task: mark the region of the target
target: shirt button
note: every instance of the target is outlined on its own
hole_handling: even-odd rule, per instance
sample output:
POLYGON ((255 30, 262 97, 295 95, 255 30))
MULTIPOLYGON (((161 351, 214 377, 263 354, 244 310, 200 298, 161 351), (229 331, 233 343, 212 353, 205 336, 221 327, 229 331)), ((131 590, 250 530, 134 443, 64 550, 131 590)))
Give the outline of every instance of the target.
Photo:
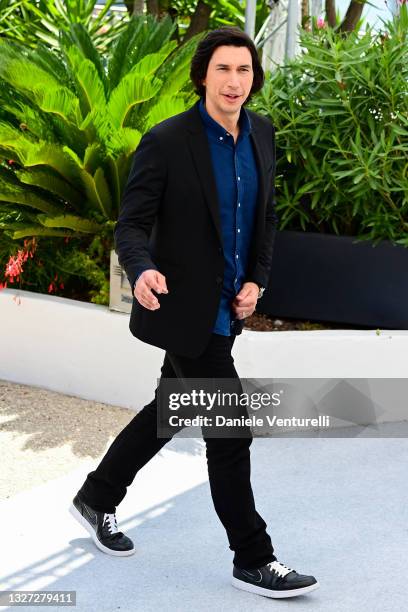
POLYGON ((240 205, 242 204, 238 203, 238 207, 242 206, 240 205))
POLYGON ((237 232, 240 233, 240 228, 239 229, 238 227, 237 232))
POLYGON ((240 177, 238 175, 238 180, 240 180, 240 177))
POLYGON ((239 255, 237 253, 236 256, 237 260, 239 257, 239 255))
POLYGON ((221 140, 223 140, 223 137, 221 136, 218 138, 221 140))

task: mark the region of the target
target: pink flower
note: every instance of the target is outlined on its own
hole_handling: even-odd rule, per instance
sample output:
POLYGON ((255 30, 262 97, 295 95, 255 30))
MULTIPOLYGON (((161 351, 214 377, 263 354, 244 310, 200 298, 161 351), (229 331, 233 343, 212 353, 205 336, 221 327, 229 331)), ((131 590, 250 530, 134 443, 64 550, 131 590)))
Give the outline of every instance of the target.
POLYGON ((22 265, 24 262, 24 252, 20 249, 15 257, 11 256, 6 266, 5 272, 5 276, 10 278, 10 281, 13 282, 12 278, 16 277, 18 278, 23 271, 22 265))
POLYGON ((326 24, 323 16, 319 16, 317 20, 317 27, 320 29, 325 28, 326 24))
POLYGON ((35 237, 30 240, 25 240, 23 249, 19 249, 16 255, 10 257, 5 269, 5 278, 9 278, 10 283, 14 283, 14 280, 20 281, 20 277, 23 272, 23 264, 27 261, 28 257, 32 258, 37 246, 35 237))

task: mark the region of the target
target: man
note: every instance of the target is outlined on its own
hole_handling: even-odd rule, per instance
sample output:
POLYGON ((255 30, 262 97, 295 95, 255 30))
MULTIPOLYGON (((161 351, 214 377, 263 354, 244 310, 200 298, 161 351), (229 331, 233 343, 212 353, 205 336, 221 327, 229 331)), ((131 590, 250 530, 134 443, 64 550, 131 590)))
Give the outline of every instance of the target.
MULTIPOLYGON (((267 119, 243 108, 253 94, 262 88, 264 76, 254 45, 249 37, 237 28, 224 28, 210 32, 200 43, 191 64, 191 77, 200 99, 191 109, 160 123, 144 135, 136 151, 115 230, 116 251, 135 292, 129 326, 134 337, 166 350, 160 379, 217 378, 239 380, 231 353, 236 335, 241 333, 245 318, 254 312, 257 301, 268 282, 277 218, 274 209, 275 142, 274 128, 267 119)), ((277 561, 265 522, 256 510, 250 480, 250 445, 253 437, 219 438, 205 437, 210 487, 215 509, 226 531, 230 546, 234 553, 232 583, 239 588, 273 598, 291 597, 309 592, 320 586, 314 577, 300 574, 277 561)), ((138 413, 113 442, 96 470, 90 473, 74 499, 71 511, 90 533, 99 549, 114 555, 127 555, 135 552, 132 541, 118 530, 115 511, 137 473, 171 438, 157 438, 158 386, 153 400, 138 413)))

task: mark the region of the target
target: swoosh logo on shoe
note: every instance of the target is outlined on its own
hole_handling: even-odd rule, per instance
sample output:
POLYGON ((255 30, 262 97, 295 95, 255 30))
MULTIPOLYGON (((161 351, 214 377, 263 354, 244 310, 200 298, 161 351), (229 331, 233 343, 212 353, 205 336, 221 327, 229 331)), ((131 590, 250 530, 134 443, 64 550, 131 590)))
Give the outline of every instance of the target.
POLYGON ((241 569, 241 571, 245 576, 249 578, 255 582, 259 583, 261 582, 263 577, 262 574, 259 569, 257 570, 258 574, 252 574, 252 573, 245 570, 241 569), (259 576, 259 579, 256 579, 257 576, 259 576))
POLYGON ((94 526, 96 526, 97 522, 97 520, 95 514, 92 515, 89 511, 87 506, 84 504, 83 503, 83 508, 88 517, 85 518, 89 518, 89 519, 94 526))

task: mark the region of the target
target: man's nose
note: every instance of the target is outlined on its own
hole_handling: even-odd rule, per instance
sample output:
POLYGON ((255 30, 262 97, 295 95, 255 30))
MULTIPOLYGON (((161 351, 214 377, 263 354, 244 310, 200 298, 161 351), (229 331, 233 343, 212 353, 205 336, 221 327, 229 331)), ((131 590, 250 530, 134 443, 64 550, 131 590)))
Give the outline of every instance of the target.
POLYGON ((239 75, 237 72, 232 71, 229 75, 228 84, 229 85, 236 88, 240 86, 240 82, 239 75))

